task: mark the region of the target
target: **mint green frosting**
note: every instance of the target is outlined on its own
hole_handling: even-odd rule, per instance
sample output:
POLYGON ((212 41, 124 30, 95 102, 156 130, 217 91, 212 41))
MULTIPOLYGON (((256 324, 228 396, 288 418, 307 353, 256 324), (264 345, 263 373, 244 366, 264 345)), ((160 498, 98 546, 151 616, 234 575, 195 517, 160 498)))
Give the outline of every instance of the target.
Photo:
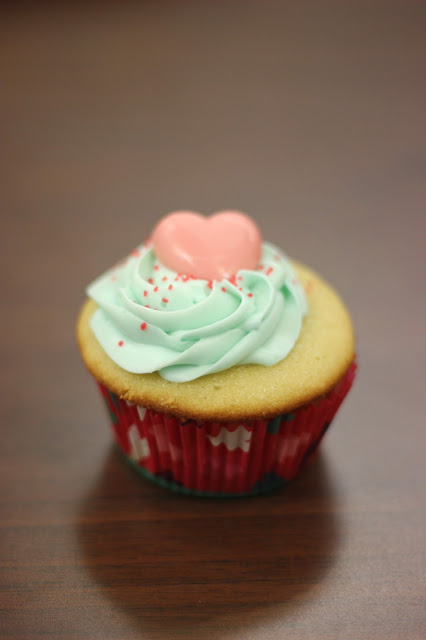
POLYGON ((270 366, 285 358, 293 347, 299 335, 303 317, 307 312, 306 298, 289 261, 277 248, 268 243, 263 243, 261 261, 257 271, 241 270, 234 279, 210 282, 180 275, 159 263, 152 247, 140 246, 124 261, 101 276, 88 286, 87 293, 99 306, 90 320, 91 328, 100 344, 109 357, 122 368, 132 373, 149 373, 157 371, 164 379, 175 382, 184 382, 237 365, 252 363, 270 366))

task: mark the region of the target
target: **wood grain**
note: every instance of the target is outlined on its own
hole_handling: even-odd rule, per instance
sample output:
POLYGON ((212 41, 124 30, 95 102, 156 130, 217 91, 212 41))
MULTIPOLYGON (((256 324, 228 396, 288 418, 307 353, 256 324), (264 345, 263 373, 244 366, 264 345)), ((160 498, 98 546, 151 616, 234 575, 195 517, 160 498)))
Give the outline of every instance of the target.
POLYGON ((229 2, 11 3, 2 5, 0 25, 2 165, 1 170, 1 236, 0 635, 0 639, 221 639, 420 639, 425 637, 425 554, 424 303, 425 175, 425 4, 420 2, 312 2, 229 2), (78 356, 73 329, 86 283, 139 242, 163 213, 182 207, 208 212, 231 206, 250 212, 261 224, 265 237, 323 274, 342 293, 355 319, 360 367, 357 382, 311 466, 289 487, 260 498, 224 501, 193 499, 171 494, 136 477, 112 447, 103 406, 78 356))

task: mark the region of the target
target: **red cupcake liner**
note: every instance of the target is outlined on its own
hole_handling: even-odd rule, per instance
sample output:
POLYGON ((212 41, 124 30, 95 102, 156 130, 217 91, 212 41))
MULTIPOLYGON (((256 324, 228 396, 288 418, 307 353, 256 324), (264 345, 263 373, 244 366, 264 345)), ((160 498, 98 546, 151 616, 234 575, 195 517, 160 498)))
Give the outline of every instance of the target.
POLYGON ((107 405, 117 443, 127 457, 141 473, 157 483, 172 489, 186 493, 211 496, 231 496, 255 494, 272 489, 294 478, 314 453, 344 398, 352 386, 356 370, 354 361, 340 382, 325 397, 270 420, 230 423, 202 422, 183 420, 173 416, 155 412, 120 398, 102 384, 98 385, 107 405))

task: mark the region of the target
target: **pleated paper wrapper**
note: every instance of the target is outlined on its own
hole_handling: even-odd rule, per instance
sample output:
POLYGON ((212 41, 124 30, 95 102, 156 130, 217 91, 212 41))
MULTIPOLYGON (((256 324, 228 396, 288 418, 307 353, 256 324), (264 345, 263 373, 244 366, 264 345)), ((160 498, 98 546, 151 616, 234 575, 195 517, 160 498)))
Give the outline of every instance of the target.
POLYGON ((271 420, 259 420, 248 422, 226 423, 186 420, 153 411, 120 398, 98 382, 99 388, 106 403, 117 443, 128 459, 144 476, 165 487, 188 494, 222 497, 257 494, 277 487, 293 479, 313 455, 353 382, 356 370, 355 361, 340 381, 327 395, 292 412, 281 415, 271 420))

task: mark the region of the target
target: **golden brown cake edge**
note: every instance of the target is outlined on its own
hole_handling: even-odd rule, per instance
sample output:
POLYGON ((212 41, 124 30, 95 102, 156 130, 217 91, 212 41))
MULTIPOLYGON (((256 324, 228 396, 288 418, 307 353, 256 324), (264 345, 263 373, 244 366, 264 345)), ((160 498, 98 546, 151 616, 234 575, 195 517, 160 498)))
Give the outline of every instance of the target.
POLYGON ((253 364, 237 366, 222 372, 208 375, 189 382, 175 383, 164 380, 158 373, 144 374, 134 374, 123 370, 108 357, 96 339, 90 328, 90 318, 96 309, 96 303, 87 299, 80 312, 77 327, 77 339, 82 356, 88 370, 96 379, 122 398, 138 403, 151 410, 199 421, 235 422, 271 418, 291 411, 328 393, 344 375, 354 358, 354 340, 352 324, 348 313, 338 294, 319 276, 305 265, 292 263, 307 292, 309 311, 303 322, 301 333, 295 347, 285 359, 271 367, 253 364))

